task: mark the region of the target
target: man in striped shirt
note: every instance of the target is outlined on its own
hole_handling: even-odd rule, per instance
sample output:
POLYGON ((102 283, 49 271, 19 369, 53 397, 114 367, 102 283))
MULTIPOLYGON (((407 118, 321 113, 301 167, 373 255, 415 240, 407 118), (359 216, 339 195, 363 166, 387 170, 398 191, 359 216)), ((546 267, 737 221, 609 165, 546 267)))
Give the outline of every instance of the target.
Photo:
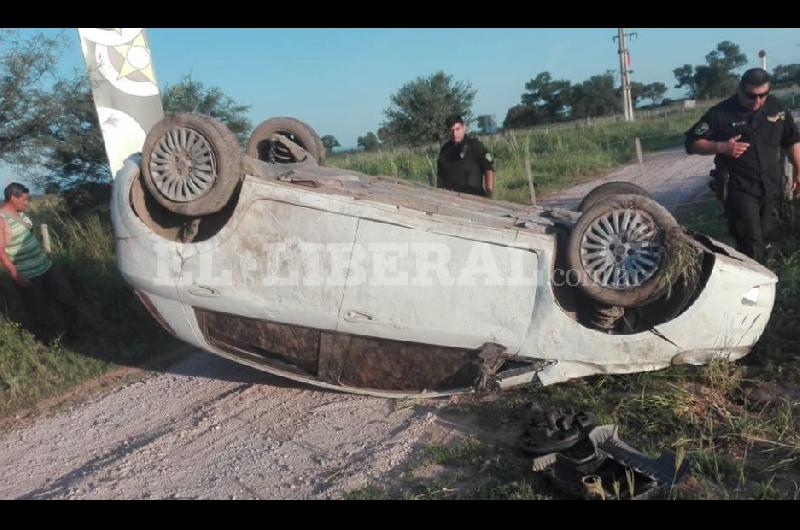
POLYGON ((4 203, 0 210, 0 262, 9 272, 20 291, 28 315, 28 322, 35 329, 42 326, 42 301, 44 292, 61 304, 70 308, 67 317, 71 324, 78 312, 75 293, 60 268, 55 265, 38 242, 33 233, 33 221, 24 213, 29 207, 29 189, 18 183, 11 183, 4 190, 4 203))

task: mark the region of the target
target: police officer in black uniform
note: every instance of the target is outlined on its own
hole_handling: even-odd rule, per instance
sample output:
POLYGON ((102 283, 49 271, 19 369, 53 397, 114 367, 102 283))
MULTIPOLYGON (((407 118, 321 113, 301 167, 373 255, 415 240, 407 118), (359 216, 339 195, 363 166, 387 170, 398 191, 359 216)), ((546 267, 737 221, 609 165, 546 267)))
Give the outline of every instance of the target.
POLYGON ((477 138, 466 138, 466 129, 463 118, 457 114, 449 116, 446 120, 446 125, 450 132, 451 138, 442 148, 439 155, 437 167, 437 187, 464 193, 491 197, 494 189, 494 179, 493 160, 491 155, 477 138))
POLYGON ((746 71, 740 81, 736 94, 713 107, 686 133, 685 146, 688 154, 715 155, 715 178, 718 196, 723 200, 730 233, 736 241, 738 250, 763 264, 766 260, 766 240, 770 231, 775 226, 776 210, 780 203, 783 184, 781 159, 781 149, 787 149, 794 171, 793 191, 800 191, 800 135, 790 112, 781 105, 774 96, 770 96, 769 74, 760 67, 746 71), (721 194, 721 186, 726 186, 728 193, 721 194))

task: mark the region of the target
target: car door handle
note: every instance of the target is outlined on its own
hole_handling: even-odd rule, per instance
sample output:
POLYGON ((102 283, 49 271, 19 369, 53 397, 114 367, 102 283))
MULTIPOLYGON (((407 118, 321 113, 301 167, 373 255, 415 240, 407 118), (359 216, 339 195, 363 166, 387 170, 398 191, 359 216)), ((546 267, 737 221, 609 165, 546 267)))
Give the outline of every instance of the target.
POLYGON ((221 293, 215 289, 207 286, 197 285, 193 285, 188 288, 189 293, 197 296, 210 297, 218 297, 221 293))
POLYGON ((355 323, 372 321, 374 318, 373 316, 367 313, 359 311, 351 310, 345 314, 344 319, 346 321, 355 323))

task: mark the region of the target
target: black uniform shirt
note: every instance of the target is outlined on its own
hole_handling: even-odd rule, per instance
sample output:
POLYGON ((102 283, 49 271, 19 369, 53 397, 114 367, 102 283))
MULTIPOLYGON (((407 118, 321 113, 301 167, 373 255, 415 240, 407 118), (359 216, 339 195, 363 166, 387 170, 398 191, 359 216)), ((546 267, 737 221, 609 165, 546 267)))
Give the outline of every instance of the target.
POLYGON ((493 169, 493 159, 479 140, 475 138, 467 137, 461 142, 457 144, 452 141, 447 142, 442 148, 439 155, 437 167, 437 187, 444 188, 459 192, 480 195, 484 195, 483 182, 483 173, 493 169))
POLYGON ((734 95, 713 107, 695 124, 686 133, 686 152, 691 153, 691 145, 698 139, 713 141, 726 141, 740 134, 739 142, 750 143, 748 149, 738 158, 720 154, 716 155, 714 160, 717 168, 730 171, 730 186, 760 198, 765 194, 780 194, 783 186, 780 160, 782 148, 788 148, 795 143, 800 142, 800 135, 791 114, 772 96, 768 96, 762 108, 755 112, 742 108, 738 102, 738 97, 734 95))

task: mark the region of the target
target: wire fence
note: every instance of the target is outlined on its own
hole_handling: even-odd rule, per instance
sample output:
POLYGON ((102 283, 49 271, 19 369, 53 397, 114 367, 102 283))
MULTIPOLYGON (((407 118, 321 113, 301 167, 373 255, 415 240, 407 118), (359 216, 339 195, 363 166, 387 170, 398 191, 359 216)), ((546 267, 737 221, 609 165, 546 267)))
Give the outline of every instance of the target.
POLYGON ((487 135, 479 135, 479 138, 502 137, 511 133, 538 132, 548 134, 552 131, 600 126, 615 123, 635 123, 636 118, 643 119, 668 118, 678 114, 684 115, 702 109, 709 108, 722 100, 720 99, 713 99, 709 100, 698 100, 692 105, 688 105, 682 102, 661 108, 634 111, 634 121, 626 122, 623 115, 617 114, 595 117, 589 117, 561 122, 542 124, 529 127, 510 128, 498 133, 487 135))

